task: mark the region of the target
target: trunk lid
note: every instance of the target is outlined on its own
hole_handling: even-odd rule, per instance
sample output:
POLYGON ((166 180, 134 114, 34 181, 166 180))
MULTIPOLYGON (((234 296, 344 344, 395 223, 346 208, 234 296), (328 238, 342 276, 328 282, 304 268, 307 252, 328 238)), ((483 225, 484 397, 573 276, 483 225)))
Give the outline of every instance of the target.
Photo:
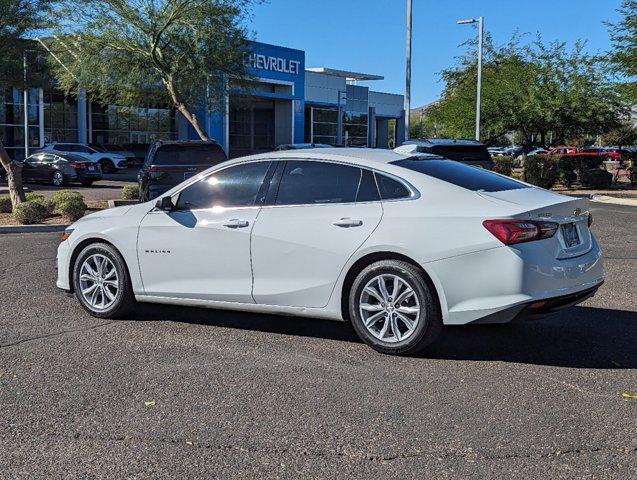
POLYGON ((588 199, 567 196, 537 188, 529 188, 494 192, 477 192, 481 197, 502 205, 516 206, 519 211, 512 217, 523 219, 555 222, 560 225, 556 234, 542 242, 551 242, 556 259, 573 258, 587 253, 592 247, 592 237, 588 224, 589 220, 588 199))

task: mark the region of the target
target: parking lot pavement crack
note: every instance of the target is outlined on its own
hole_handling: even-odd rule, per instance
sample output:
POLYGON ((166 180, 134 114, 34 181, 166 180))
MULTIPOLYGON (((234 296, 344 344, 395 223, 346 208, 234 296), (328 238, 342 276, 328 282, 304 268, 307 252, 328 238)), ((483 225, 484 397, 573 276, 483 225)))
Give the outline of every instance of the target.
POLYGON ((178 439, 172 438, 159 438, 123 435, 111 436, 98 436, 76 433, 72 435, 48 432, 42 436, 61 439, 103 442, 129 442, 170 444, 183 447, 197 449, 265 455, 290 455, 312 457, 326 457, 345 458, 355 460, 382 463, 419 458, 435 457, 439 459, 446 458, 463 458, 474 461, 479 460, 536 459, 546 459, 566 456, 599 454, 632 455, 637 454, 637 447, 604 447, 570 448, 548 452, 514 452, 496 453, 476 451, 471 449, 447 451, 443 450, 406 452, 391 455, 379 453, 372 453, 343 446, 331 449, 314 450, 310 448, 303 448, 268 446, 261 447, 230 444, 212 444, 198 441, 191 438, 178 439))
POLYGON ((21 344, 26 343, 33 341, 51 338, 56 337, 70 333, 90 331, 96 329, 107 326, 116 322, 114 321, 110 321, 88 327, 73 329, 65 330, 53 333, 17 340, 17 341, 5 344, 0 344, 0 349, 16 346, 21 344))

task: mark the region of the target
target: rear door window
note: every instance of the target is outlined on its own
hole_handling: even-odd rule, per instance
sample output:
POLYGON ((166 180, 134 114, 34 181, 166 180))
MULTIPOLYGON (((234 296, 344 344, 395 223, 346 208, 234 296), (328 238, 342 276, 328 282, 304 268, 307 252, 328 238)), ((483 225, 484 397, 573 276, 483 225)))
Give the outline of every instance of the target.
POLYGON ((326 162, 312 161, 287 161, 281 180, 276 201, 276 205, 295 205, 314 204, 347 203, 355 202, 361 180, 361 169, 356 167, 326 162))
POLYGON ((381 174, 376 173, 376 177, 382 200, 391 200, 411 197, 411 193, 407 187, 397 180, 381 174))
POLYGON ((476 191, 492 192, 528 188, 529 186, 510 178, 496 174, 488 170, 467 165, 459 162, 447 160, 423 159, 404 159, 392 163, 401 167, 427 175, 461 187, 469 190, 476 191))
POLYGON ((194 165, 213 166, 225 161, 227 159, 222 147, 216 144, 208 145, 189 145, 178 144, 174 145, 164 145, 157 148, 151 164, 158 166, 175 165, 194 165))

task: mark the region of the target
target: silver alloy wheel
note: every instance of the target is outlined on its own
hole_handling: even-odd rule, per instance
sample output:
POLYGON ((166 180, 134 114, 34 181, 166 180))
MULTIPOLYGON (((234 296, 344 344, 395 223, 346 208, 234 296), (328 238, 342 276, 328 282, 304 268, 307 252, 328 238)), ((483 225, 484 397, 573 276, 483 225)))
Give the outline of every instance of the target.
POLYGON ((107 309, 115 302, 119 288, 117 269, 111 259, 101 254, 93 254, 85 259, 80 269, 79 276, 80 289, 82 296, 88 305, 93 309, 97 311, 101 311, 107 309))
POLYGON ((359 300, 359 311, 364 325, 372 335, 383 342, 394 343, 403 341, 413 334, 420 320, 421 312, 420 305, 415 291, 407 281, 396 275, 390 274, 382 274, 373 278, 365 285, 359 300))
POLYGON ((56 186, 61 186, 64 182, 64 178, 62 173, 58 171, 54 172, 52 179, 53 184, 56 186))

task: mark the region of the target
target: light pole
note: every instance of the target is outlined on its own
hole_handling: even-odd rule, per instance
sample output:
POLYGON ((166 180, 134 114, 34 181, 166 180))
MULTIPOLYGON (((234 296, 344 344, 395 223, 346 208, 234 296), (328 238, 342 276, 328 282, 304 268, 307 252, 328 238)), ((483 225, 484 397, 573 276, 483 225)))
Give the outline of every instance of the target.
POLYGON ((484 20, 482 16, 475 19, 462 20, 457 22, 459 24, 469 24, 478 23, 478 28, 479 32, 478 37, 478 69, 477 90, 476 113, 476 130, 475 137, 476 141, 480 141, 480 121, 481 99, 482 71, 483 43, 483 32, 484 20))
POLYGON ((411 79, 411 65, 412 21, 412 0, 407 0, 407 27, 406 50, 406 90, 405 101, 406 105, 405 114, 405 140, 409 140, 410 130, 410 101, 411 79))

